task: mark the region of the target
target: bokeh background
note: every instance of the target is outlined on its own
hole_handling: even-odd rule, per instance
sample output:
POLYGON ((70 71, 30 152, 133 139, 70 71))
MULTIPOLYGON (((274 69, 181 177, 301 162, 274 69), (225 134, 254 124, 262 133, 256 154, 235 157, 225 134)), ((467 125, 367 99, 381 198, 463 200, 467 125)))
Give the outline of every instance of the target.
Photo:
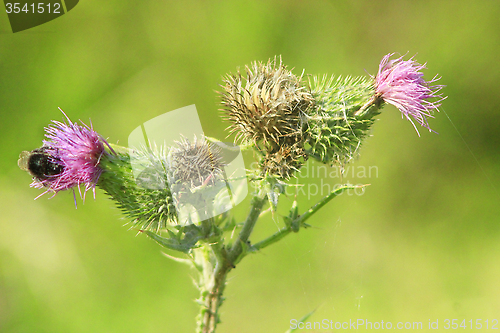
MULTIPOLYGON (((189 268, 164 257, 158 244, 127 229, 119 212, 100 190, 75 209, 71 192, 33 200, 41 191, 29 188, 30 177, 16 166, 19 152, 40 147, 44 128, 53 119, 62 120, 59 106, 74 120, 92 121, 94 128, 112 142, 125 144, 129 133, 140 124, 167 111, 195 103, 207 135, 225 139, 225 124, 220 120, 216 92, 221 76, 255 60, 265 61, 278 54, 299 75, 304 68, 308 74, 375 75, 381 56, 394 51, 428 64, 427 79, 439 73, 447 99, 430 125, 439 135, 421 129, 421 137, 392 105, 385 108, 352 167, 377 167, 378 173, 369 177, 322 178, 325 183, 336 184, 346 181, 371 184, 362 195, 344 195, 331 202, 310 221, 315 227, 293 235, 258 254, 247 257, 230 276, 219 332, 285 332, 291 322, 316 309, 310 321, 347 321, 361 318, 379 322, 420 321, 426 329, 429 320, 462 319, 500 319, 500 179, 499 136, 500 28, 500 1, 447 1, 99 1, 86 0, 60 18, 24 32, 12 34, 5 12, 0 13, 0 226, 0 332, 194 332, 198 310, 194 300, 198 297, 189 268)), ((280 215, 264 217, 253 236, 254 242, 276 230, 280 215)), ((299 200, 301 210, 320 199, 317 194, 299 200)), ((246 214, 246 202, 234 209, 240 219, 246 214)), ((321 178, 307 177, 306 183, 321 184, 321 178)), ((284 198, 284 206, 293 198, 284 198)))

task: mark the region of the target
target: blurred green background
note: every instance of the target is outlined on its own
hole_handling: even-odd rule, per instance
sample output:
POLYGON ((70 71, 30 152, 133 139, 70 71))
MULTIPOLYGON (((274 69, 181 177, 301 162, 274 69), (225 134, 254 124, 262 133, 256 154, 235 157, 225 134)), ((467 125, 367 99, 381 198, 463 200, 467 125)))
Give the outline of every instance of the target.
MULTIPOLYGON (((483 1, 93 1, 82 1, 68 14, 36 28, 12 34, 5 12, 0 15, 0 147, 0 332, 194 332, 197 309, 194 299, 198 297, 189 269, 162 256, 160 246, 123 226, 126 221, 101 191, 75 209, 70 191, 50 199, 46 196, 34 201, 40 190, 29 188, 30 177, 15 165, 20 151, 40 147, 44 128, 52 119, 61 120, 60 107, 74 120, 92 121, 95 129, 112 142, 125 144, 129 133, 140 124, 167 111, 195 103, 207 135, 223 139, 226 125, 219 117, 216 92, 222 75, 250 62, 280 55, 296 73, 358 75, 376 74, 381 57, 396 51, 428 64, 427 79, 439 73, 447 99, 430 125, 439 135, 421 129, 421 138, 393 106, 386 106, 353 167, 377 166, 378 174, 369 178, 323 179, 331 184, 347 181, 371 184, 361 196, 344 195, 331 202, 310 221, 314 228, 292 235, 257 255, 249 256, 230 274, 219 332, 285 332, 290 321, 317 309, 311 320, 349 321, 361 318, 373 321, 421 321, 426 329, 429 320, 460 319, 500 319, 500 179, 499 136, 500 28, 500 1, 483 1)), ((261 221, 253 236, 254 242, 277 229, 270 216, 261 221)), ((314 195, 300 200, 302 210, 321 198, 314 195)), ((241 219, 247 212, 246 202, 234 209, 241 219)), ((310 177, 306 182, 321 185, 321 179, 310 177)))

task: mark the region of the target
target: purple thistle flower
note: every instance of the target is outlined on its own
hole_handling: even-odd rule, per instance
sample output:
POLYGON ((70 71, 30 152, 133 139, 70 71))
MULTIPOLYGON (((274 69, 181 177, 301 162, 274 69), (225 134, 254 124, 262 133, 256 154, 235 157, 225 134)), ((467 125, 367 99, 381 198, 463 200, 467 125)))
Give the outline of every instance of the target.
POLYGON ((31 187, 40 188, 47 188, 47 190, 38 197, 50 191, 56 194, 60 191, 72 188, 77 187, 83 200, 87 191, 92 189, 95 199, 95 187, 102 172, 99 162, 102 155, 106 153, 105 144, 113 151, 105 139, 92 129, 92 123, 90 127, 82 122, 83 126, 71 122, 68 116, 61 110, 67 120, 67 123, 57 121, 45 128, 47 140, 43 140, 44 146, 36 151, 40 151, 44 154, 48 155, 50 159, 50 163, 59 165, 61 172, 42 177, 34 176, 31 187), (84 185, 84 193, 81 192, 80 185, 84 185))
POLYGON ((397 107, 404 116, 411 122, 418 134, 420 134, 411 118, 415 120, 421 125, 431 131, 427 121, 427 117, 431 117, 434 110, 439 111, 438 108, 446 97, 437 93, 445 86, 441 85, 430 85, 440 79, 436 76, 428 82, 424 80, 421 70, 424 69, 426 64, 421 65, 411 58, 405 62, 402 57, 393 60, 389 60, 394 53, 390 53, 383 57, 379 66, 379 70, 375 80, 376 95, 384 101, 397 107), (428 100, 434 98, 438 99, 434 101, 428 100))

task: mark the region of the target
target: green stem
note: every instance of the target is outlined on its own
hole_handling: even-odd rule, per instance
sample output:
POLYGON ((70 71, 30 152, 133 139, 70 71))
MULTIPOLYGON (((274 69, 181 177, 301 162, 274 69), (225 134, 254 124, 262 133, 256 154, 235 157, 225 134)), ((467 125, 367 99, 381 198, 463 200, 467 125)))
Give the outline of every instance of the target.
POLYGON ((369 185, 344 185, 336 189, 322 199, 303 214, 299 216, 294 220, 287 226, 281 229, 277 232, 265 239, 255 244, 250 247, 249 252, 256 252, 270 245, 275 243, 294 231, 294 226, 297 226, 296 233, 301 226, 305 226, 305 221, 308 219, 321 208, 334 198, 344 192, 345 190, 352 189, 362 188, 369 185))
POLYGON ((370 184, 360 185, 349 185, 347 184, 340 187, 333 191, 322 199, 303 214, 299 216, 296 220, 291 223, 291 225, 295 224, 300 225, 302 224, 321 208, 338 195, 342 194, 345 190, 352 189, 362 188, 367 186, 370 184))
POLYGON ((201 258, 204 261, 200 284, 202 308, 200 314, 200 319, 198 322, 198 332, 205 333, 214 333, 217 325, 220 321, 218 311, 223 302, 223 293, 228 273, 241 259, 245 249, 244 244, 246 244, 262 210, 266 197, 261 197, 257 196, 252 199, 251 209, 235 242, 230 250, 227 252, 221 242, 218 242, 204 245, 200 252, 201 258))
POLYGON ((292 227, 288 226, 281 229, 277 232, 269 237, 253 245, 249 250, 249 252, 256 252, 280 240, 292 232, 292 227))
POLYGON ((243 252, 244 248, 244 244, 246 245, 249 237, 258 219, 266 200, 265 194, 263 197, 256 196, 252 199, 251 208, 243 227, 228 254, 228 260, 232 267, 233 267, 241 260, 241 256, 243 252))
POLYGON ((228 270, 223 268, 227 265, 225 265, 225 250, 220 243, 206 244, 205 246, 211 248, 204 251, 212 251, 202 259, 206 261, 202 273, 202 284, 201 288, 202 300, 203 303, 200 314, 201 319, 199 322, 198 332, 205 333, 211 333, 215 332, 216 326, 220 322, 218 310, 222 304, 224 299, 222 297, 225 285, 228 270))
POLYGON ((379 94, 374 94, 368 102, 364 104, 361 108, 354 113, 354 116, 357 117, 361 118, 370 113, 370 110, 372 106, 376 106, 376 109, 380 108, 380 107, 383 102, 383 100, 379 94))
POLYGON ((286 227, 260 242, 252 246, 248 247, 248 240, 251 234, 266 201, 266 196, 256 196, 252 199, 251 208, 249 213, 238 236, 230 250, 226 251, 221 242, 209 243, 205 243, 199 254, 204 262, 202 276, 200 283, 202 307, 198 327, 198 332, 203 333, 214 333, 217 325, 220 321, 218 311, 223 301, 222 297, 226 282, 227 275, 247 253, 260 250, 280 240, 292 232, 298 230, 301 226, 305 226, 305 221, 335 197, 347 190, 361 188, 368 185, 344 185, 336 189, 322 199, 303 214, 296 218, 286 227))

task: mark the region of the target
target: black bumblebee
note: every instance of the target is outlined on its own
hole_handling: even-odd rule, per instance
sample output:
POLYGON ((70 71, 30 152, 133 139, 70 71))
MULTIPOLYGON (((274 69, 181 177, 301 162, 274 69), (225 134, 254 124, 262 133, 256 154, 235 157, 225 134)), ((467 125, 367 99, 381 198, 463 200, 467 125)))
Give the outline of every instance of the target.
POLYGON ((21 152, 18 162, 18 166, 22 169, 30 173, 33 177, 40 181, 46 180, 60 174, 65 170, 60 160, 50 154, 49 151, 54 149, 47 147, 42 147, 34 150, 30 152, 26 151, 21 152))

